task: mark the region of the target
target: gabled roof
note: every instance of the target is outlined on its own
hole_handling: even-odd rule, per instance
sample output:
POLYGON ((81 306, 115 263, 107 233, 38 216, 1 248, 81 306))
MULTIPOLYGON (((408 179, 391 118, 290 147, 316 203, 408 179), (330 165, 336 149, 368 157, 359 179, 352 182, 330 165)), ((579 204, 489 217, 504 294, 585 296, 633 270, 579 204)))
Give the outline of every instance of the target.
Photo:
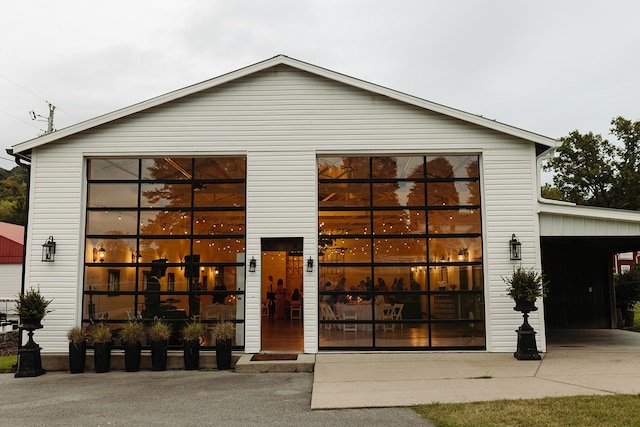
POLYGON ((37 138, 14 145, 11 150, 13 154, 24 153, 32 149, 69 136, 177 99, 194 94, 278 65, 286 65, 303 71, 384 96, 438 113, 527 140, 546 147, 557 147, 561 144, 556 140, 476 115, 435 103, 384 87, 326 69, 282 55, 274 57, 223 75, 117 110, 37 138))
POLYGON ((8 239, 21 245, 25 244, 24 243, 24 226, 4 222, 0 222, 0 236, 4 237, 8 239))

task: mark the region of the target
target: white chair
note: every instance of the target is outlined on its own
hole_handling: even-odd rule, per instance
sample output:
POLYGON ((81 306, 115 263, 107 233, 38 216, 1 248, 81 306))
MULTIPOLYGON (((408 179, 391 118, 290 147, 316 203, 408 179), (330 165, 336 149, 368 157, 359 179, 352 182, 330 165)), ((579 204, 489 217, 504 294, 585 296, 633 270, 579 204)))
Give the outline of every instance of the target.
POLYGON ((268 306, 266 302, 262 302, 262 316, 268 316, 268 306))
MULTIPOLYGON (((342 311, 342 320, 350 320, 357 321, 357 310, 354 308, 344 308, 342 311)), ((345 323, 342 325, 343 333, 350 332, 356 332, 357 334, 358 328, 358 323, 345 323)))
MULTIPOLYGON (((391 321, 395 320, 393 314, 394 312, 393 305, 389 304, 390 303, 385 303, 383 306, 382 316, 382 320, 387 321, 391 321)), ((383 331, 389 331, 387 330, 393 331, 395 325, 392 323, 384 323, 383 326, 383 331)))
MULTIPOLYGON (((403 319, 402 314, 402 312, 404 305, 403 303, 397 303, 392 306, 392 316, 394 321, 400 321, 403 319)), ((400 328, 404 328, 401 322, 400 324, 400 328)), ((395 327, 395 323, 391 326, 395 327)))
POLYGON ((299 301, 291 301, 290 304, 290 320, 300 320, 301 318, 301 302, 299 301))
MULTIPOLYGON (((331 308, 327 303, 321 302, 320 305, 321 315, 321 319, 324 320, 337 320, 335 314, 331 308)), ((333 328, 337 328, 337 324, 325 324, 325 329, 329 330, 333 328)))

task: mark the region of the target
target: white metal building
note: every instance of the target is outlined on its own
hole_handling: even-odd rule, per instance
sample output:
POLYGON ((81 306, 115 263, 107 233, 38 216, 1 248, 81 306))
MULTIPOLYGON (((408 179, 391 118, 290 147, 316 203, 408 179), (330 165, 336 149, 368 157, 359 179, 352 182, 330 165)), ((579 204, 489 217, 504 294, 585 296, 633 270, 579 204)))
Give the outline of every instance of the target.
MULTIPOLYGON (((31 163, 30 205, 25 287, 36 286, 54 302, 37 339, 44 352, 66 352, 66 330, 74 325, 102 319, 116 328, 130 317, 166 317, 177 322, 196 316, 211 324, 225 318, 237 323, 236 348, 249 353, 279 349, 268 337, 291 335, 293 350, 313 353, 323 350, 463 349, 510 353, 515 348, 515 329, 523 322, 520 313, 514 311, 502 279, 517 265, 542 269, 541 238, 556 233, 559 218, 575 207, 547 204, 539 200, 539 160, 559 145, 558 141, 283 56, 276 57, 13 146, 12 154, 31 163), (295 287, 302 295, 302 320, 291 319, 291 296, 295 287), (55 262, 42 262, 42 245, 52 235, 56 243, 55 262), (515 234, 521 243, 521 260, 510 260, 510 240, 515 234), (389 317, 382 307, 402 303, 404 316, 389 317)), ((539 300, 540 310, 531 314, 530 322, 537 332, 538 348, 545 351, 544 306, 539 300)), ((638 214, 628 214, 635 235, 640 235, 638 214)))

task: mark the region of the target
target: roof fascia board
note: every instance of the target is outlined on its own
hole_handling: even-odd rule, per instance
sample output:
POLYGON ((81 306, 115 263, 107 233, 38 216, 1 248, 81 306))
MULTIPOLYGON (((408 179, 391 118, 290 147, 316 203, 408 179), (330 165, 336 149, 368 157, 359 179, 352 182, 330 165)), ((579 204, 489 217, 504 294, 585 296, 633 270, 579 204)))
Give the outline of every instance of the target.
POLYGON ((170 92, 142 102, 96 117, 49 134, 20 143, 12 147, 13 153, 21 153, 37 147, 107 123, 177 99, 209 89, 280 64, 286 65, 345 84, 378 94, 409 104, 513 136, 550 147, 560 146, 560 141, 553 139, 476 115, 435 103, 381 86, 323 68, 282 55, 274 57, 190 86, 170 92))
POLYGON ((640 212, 636 211, 608 208, 604 208, 576 205, 562 205, 551 202, 551 203, 540 202, 539 205, 538 213, 556 215, 599 219, 608 220, 614 220, 640 223, 640 212))

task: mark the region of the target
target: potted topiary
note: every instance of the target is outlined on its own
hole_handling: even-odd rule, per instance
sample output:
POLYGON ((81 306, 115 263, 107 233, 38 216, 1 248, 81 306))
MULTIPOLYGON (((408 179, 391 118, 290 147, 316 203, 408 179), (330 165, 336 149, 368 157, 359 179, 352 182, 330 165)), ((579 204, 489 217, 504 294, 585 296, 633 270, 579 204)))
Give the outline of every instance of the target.
POLYGON ((514 268, 512 276, 506 277, 502 277, 503 281, 508 285, 507 290, 508 295, 516 302, 515 310, 528 313, 528 312, 537 310, 535 303, 537 299, 546 296, 548 283, 545 279, 543 275, 537 273, 534 268, 527 269, 521 266, 514 268))
POLYGON ((225 321, 214 324, 214 333, 216 337, 216 362, 218 370, 225 370, 230 369, 231 365, 232 351, 232 339, 235 335, 234 324, 230 322, 225 321))
POLYGON ((201 341, 205 328, 203 324, 196 320, 192 320, 185 325, 182 330, 184 351, 184 362, 185 370, 197 370, 199 366, 199 353, 201 341))
POLYGON ((20 318, 21 324, 24 329, 37 329, 42 328, 41 321, 51 310, 47 309, 52 300, 46 300, 39 289, 35 290, 33 288, 19 295, 18 294, 15 312, 20 318))
POLYGON ((125 357, 125 372, 136 372, 140 369, 142 341, 145 336, 145 329, 142 323, 134 321, 130 321, 125 324, 120 333, 120 339, 124 347, 125 357))
POLYGON ((91 336, 94 346, 94 365, 96 373, 101 373, 108 372, 110 368, 112 339, 112 332, 108 324, 102 323, 95 325, 91 332, 91 336))
POLYGON ((75 326, 67 331, 67 337, 69 341, 69 367, 72 374, 84 372, 86 360, 86 354, 87 332, 82 326, 75 326))
POLYGON ((167 362, 168 340, 171 335, 171 328, 169 324, 160 319, 156 318, 153 323, 149 328, 148 331, 151 347, 152 369, 154 371, 162 371, 166 370, 167 362))
POLYGON ((535 303, 537 299, 546 296, 548 283, 541 274, 537 273, 534 268, 527 269, 521 266, 514 268, 512 276, 501 278, 508 285, 507 290, 508 295, 513 298, 516 304, 514 309, 523 313, 523 323, 518 329, 517 350, 514 354, 514 357, 520 360, 540 360, 541 358, 537 350, 537 345, 535 339, 535 331, 528 322, 528 313, 537 310, 535 303))
POLYGON ((15 374, 15 378, 26 377, 35 377, 46 373, 41 364, 41 347, 33 341, 34 330, 42 328, 41 321, 47 313, 51 312, 48 307, 52 300, 47 300, 41 295, 40 290, 31 289, 18 295, 15 312, 20 318, 20 328, 28 332, 28 339, 27 343, 21 346, 18 351, 18 363, 17 370, 15 374))

